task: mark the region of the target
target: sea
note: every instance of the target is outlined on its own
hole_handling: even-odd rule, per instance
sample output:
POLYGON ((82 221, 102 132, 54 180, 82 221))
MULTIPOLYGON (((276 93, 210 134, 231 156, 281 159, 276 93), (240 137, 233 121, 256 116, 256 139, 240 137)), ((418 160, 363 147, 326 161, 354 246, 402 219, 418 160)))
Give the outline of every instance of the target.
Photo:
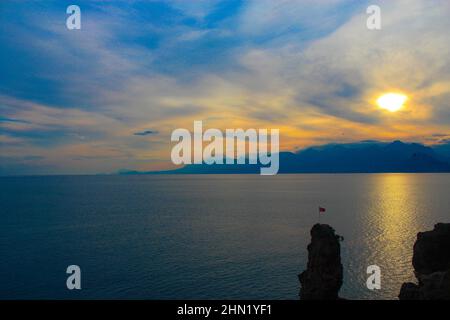
POLYGON ((437 222, 450 222, 450 174, 282 174, 274 176, 246 175, 122 175, 0 177, 0 299, 297 299, 300 287, 298 276, 306 267, 310 228, 317 223, 330 224, 342 238, 341 252, 345 278, 339 296, 349 299, 397 299, 402 282, 415 281, 411 260, 417 232, 431 230, 437 222), (381 272, 381 288, 372 290, 367 288, 367 267, 377 265, 381 272), (79 266, 81 289, 69 290, 66 284, 68 277, 67 268, 72 265, 79 266), (319 215, 318 206, 324 207, 327 211, 319 215))

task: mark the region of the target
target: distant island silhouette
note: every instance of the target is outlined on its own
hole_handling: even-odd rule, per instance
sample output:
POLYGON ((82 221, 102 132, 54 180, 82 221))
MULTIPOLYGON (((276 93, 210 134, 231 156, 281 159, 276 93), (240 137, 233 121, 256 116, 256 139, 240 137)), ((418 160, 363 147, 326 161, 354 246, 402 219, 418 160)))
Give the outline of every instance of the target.
MULTIPOLYGON (((280 166, 279 173, 408 173, 417 173, 450 172, 450 143, 428 146, 418 143, 407 143, 396 141, 388 143, 370 140, 353 143, 331 144, 311 147, 295 152, 280 152, 280 166)), ((259 174, 261 165, 239 164, 214 164, 210 165, 204 164, 191 164, 178 169, 163 171, 146 171, 120 170, 119 174, 129 175, 134 174, 259 174)))

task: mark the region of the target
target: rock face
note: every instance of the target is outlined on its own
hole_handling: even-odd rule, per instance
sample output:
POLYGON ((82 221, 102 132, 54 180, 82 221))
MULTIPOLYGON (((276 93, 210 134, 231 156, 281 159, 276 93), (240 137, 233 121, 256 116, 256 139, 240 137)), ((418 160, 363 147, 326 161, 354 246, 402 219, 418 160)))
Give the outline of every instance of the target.
POLYGON ((413 260, 413 265, 418 284, 410 283, 403 283, 399 296, 399 300, 450 300, 450 224, 438 223, 432 231, 422 232, 418 233, 414 247, 413 260))
POLYGON ((300 294, 300 300, 334 300, 339 299, 338 294, 343 282, 343 267, 341 263, 340 250, 340 242, 343 238, 335 234, 335 230, 327 224, 315 224, 311 230, 311 242, 308 246, 308 260, 307 269, 299 275, 299 280, 301 285, 300 294))

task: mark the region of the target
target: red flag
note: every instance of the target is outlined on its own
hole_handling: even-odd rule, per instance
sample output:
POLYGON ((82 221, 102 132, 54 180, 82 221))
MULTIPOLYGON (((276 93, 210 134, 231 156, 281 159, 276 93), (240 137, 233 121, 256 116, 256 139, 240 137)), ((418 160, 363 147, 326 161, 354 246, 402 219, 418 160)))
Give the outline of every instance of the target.
POLYGON ((326 211, 326 209, 322 207, 319 207, 319 213, 322 213, 326 211))

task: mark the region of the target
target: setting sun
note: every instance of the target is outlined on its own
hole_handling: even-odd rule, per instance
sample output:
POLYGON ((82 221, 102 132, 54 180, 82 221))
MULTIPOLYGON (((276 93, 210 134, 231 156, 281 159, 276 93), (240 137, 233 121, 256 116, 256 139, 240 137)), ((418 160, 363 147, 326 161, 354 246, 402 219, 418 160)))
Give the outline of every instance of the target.
POLYGON ((377 103, 380 108, 385 109, 391 112, 395 112, 401 109, 406 101, 408 97, 402 94, 393 93, 389 93, 381 96, 377 99, 377 103))

